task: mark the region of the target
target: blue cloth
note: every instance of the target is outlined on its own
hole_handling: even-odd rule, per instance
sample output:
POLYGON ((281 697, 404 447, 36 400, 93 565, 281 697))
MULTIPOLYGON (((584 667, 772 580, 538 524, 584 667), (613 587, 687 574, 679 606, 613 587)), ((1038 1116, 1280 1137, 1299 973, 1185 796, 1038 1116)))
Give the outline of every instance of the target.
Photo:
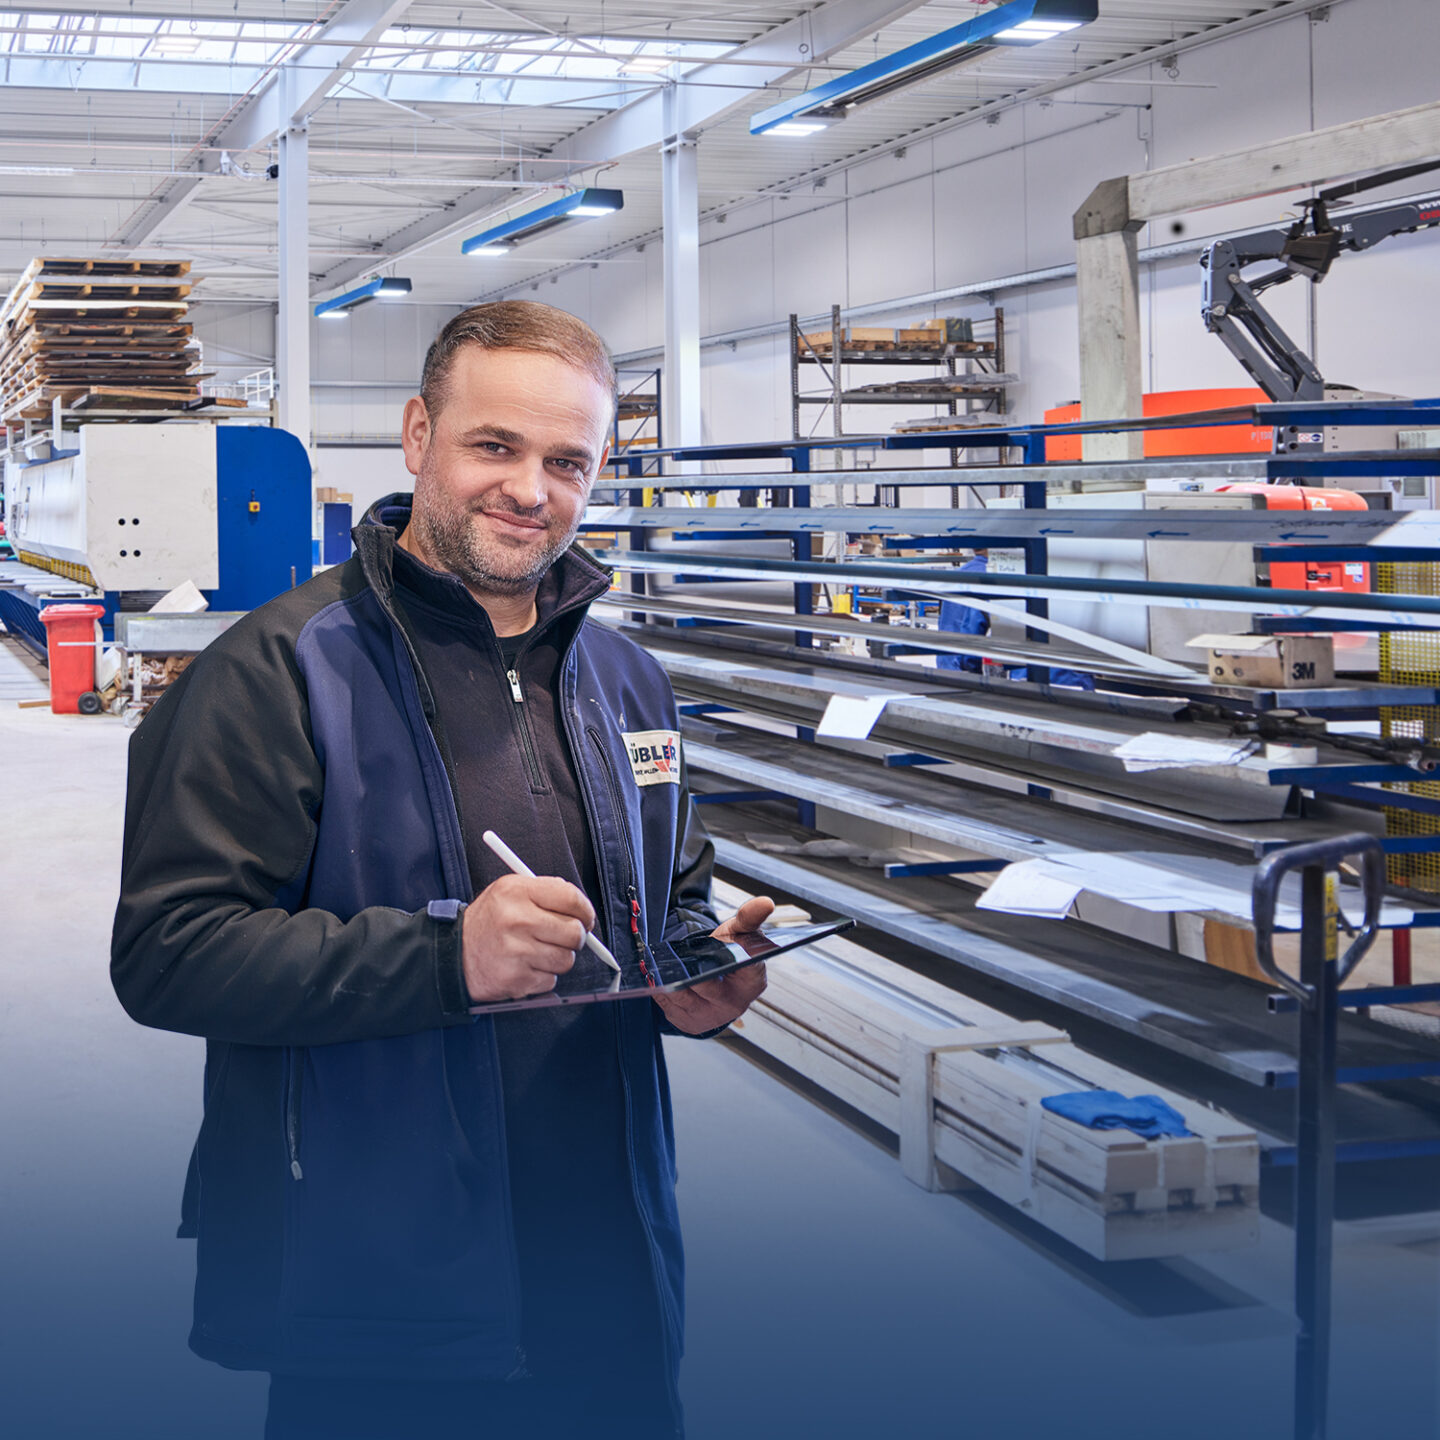
MULTIPOLYGON (((938 624, 939 631, 965 635, 989 635, 992 620, 988 613, 958 600, 941 600, 938 624)), ((937 669, 978 673, 983 672, 983 662, 979 656, 948 654, 940 654, 936 659, 937 669)), ((1050 684, 1094 691, 1094 678, 1082 672, 1053 668, 1050 673, 1050 684)), ((985 557, 976 556, 960 567, 959 573, 985 573, 989 566, 985 557)), ((1027 666, 1007 668, 1008 678, 1023 681, 1028 679, 1027 666)))
POLYGON ((1086 1090, 1041 1098, 1042 1107, 1090 1128, 1110 1130, 1126 1128, 1148 1139, 1165 1136, 1186 1137, 1192 1134, 1177 1111, 1155 1095, 1145 1095, 1128 1098, 1115 1091, 1103 1090, 1086 1090))
MULTIPOLYGON (((1049 684, 1053 686, 1066 686, 1092 692, 1096 688, 1093 678, 1087 674, 1070 670, 1051 668, 1050 673, 1049 684)), ((1009 669, 1006 675, 1012 680, 1029 681, 1028 666, 1022 666, 1009 669)))
MULTIPOLYGON (((957 600, 941 600, 938 628, 943 632, 966 635, 987 635, 990 628, 990 617, 986 612, 957 600)), ((941 653, 937 658, 937 667, 946 670, 981 673, 983 661, 977 656, 941 653)), ((985 557, 976 556, 960 567, 960 573, 983 573, 988 569, 985 557)))

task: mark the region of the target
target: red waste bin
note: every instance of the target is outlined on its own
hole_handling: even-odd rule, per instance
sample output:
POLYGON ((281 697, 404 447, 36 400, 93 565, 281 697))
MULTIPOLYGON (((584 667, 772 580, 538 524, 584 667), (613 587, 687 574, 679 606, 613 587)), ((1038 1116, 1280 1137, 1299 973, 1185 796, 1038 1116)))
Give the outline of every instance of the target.
POLYGON ((104 608, 98 605, 72 603, 46 606, 40 613, 39 620, 47 627, 47 645, 52 713, 98 713, 101 707, 95 688, 96 637, 94 623, 104 615, 104 608))

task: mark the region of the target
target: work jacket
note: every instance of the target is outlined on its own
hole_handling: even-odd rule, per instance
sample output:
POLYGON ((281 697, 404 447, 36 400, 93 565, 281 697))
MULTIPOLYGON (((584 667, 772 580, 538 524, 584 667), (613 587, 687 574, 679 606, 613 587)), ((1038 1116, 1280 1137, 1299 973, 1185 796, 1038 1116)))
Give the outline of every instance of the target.
MULTIPOLYGON (((356 556, 241 619, 181 675, 132 737, 123 876, 112 947, 112 980, 125 1009, 140 1023, 206 1037, 205 1115, 191 1166, 182 1229, 200 1242, 192 1349, 227 1366, 314 1375, 497 1380, 524 1374, 501 1089, 493 1022, 469 1015, 459 933, 469 874, 451 778, 433 730, 435 704, 393 595, 392 560, 410 497, 390 496, 356 528, 356 556)), ((663 670, 634 643, 583 616, 609 575, 580 549, 562 556, 556 613, 568 639, 560 667, 561 709, 601 877, 597 929, 632 978, 640 976, 638 948, 714 928, 709 893, 712 847, 693 815, 679 766, 676 706, 663 670)), ((659 1007, 643 999, 616 1002, 630 1172, 655 1278, 672 1392, 682 1341, 682 1255, 674 1193, 673 1138, 659 1007)), ((474 723, 512 734, 507 693, 475 695, 474 723)))

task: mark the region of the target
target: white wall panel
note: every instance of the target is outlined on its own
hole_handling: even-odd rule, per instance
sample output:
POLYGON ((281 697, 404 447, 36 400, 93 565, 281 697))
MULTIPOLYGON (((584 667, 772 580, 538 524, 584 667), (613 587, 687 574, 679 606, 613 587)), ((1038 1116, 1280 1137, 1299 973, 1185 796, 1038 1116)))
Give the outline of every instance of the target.
POLYGON ((745 231, 729 236, 724 226, 708 227, 716 240, 704 247, 701 268, 701 333, 711 333, 770 322, 775 318, 777 309, 775 258, 776 232, 772 225, 745 231))
POLYGON ((1315 124, 1320 128, 1376 113, 1433 102, 1437 95, 1435 60, 1440 54, 1440 7, 1431 0, 1349 0, 1331 9, 1327 20, 1313 23, 1315 83, 1315 124))
POLYGON ((413 478, 405 467, 402 451, 398 448, 369 448, 355 447, 333 448, 327 446, 317 449, 312 455, 315 486, 328 486, 353 495, 352 514, 357 522, 377 499, 394 492, 409 492, 413 487, 413 478))
POLYGON ((934 242, 936 261, 936 288, 950 287, 993 278, 1006 273, 1016 273, 1026 268, 1025 199, 1023 151, 1012 151, 953 166, 935 175, 934 242))
POLYGON ((935 285, 935 233, 933 219, 933 183, 929 175, 901 183, 888 183, 876 193, 858 195, 848 202, 848 263, 850 304, 864 305, 903 294, 932 290, 935 285), (896 224, 896 216, 904 216, 903 224, 896 224))
MULTIPOLYGON (((827 312, 833 303, 848 304, 846 205, 840 203, 789 215, 783 203, 778 201, 774 240, 774 277, 775 311, 771 318, 783 321, 787 314, 813 315, 827 312)), ((702 265, 709 263, 709 246, 702 250, 702 265)), ((733 328, 722 324, 721 329, 733 328)))

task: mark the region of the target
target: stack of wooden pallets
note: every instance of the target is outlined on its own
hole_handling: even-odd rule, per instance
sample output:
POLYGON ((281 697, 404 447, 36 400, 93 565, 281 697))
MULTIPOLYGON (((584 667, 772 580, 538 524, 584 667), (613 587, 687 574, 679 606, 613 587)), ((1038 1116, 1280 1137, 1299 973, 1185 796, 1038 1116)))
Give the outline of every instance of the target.
POLYGON ((31 262, 0 309, 0 412, 6 422, 45 417, 57 397, 69 410, 102 409, 180 410, 199 401, 199 350, 187 319, 190 262, 172 261, 42 258, 31 262))
MULTIPOLYGON (((897 329, 884 327, 848 327, 839 332, 842 353, 906 353, 919 352, 940 357, 971 355, 981 356, 994 354, 994 341, 977 341, 974 337, 972 321, 961 318, 940 318, 915 327, 897 329)), ((809 352, 825 359, 833 355, 835 340, 834 331, 807 332, 797 338, 797 349, 802 355, 809 352)))
MULTIPOLYGON (((1070 1043, 1067 1033, 1040 1022, 1021 1022, 848 942, 834 938, 770 964, 767 989, 730 1033, 898 1136, 905 1174, 930 1189, 982 1188, 1100 1260, 1158 1258, 1246 1245, 1258 1239, 1259 1142, 1254 1131, 1221 1112, 1120 1069, 1070 1043), (1090 1129, 1041 1106, 1044 1097, 1095 1089, 1159 1096, 1181 1113, 1191 1136, 1148 1140, 1128 1130, 1090 1129)), ((717 901, 736 905, 746 893, 717 881, 717 901)))

